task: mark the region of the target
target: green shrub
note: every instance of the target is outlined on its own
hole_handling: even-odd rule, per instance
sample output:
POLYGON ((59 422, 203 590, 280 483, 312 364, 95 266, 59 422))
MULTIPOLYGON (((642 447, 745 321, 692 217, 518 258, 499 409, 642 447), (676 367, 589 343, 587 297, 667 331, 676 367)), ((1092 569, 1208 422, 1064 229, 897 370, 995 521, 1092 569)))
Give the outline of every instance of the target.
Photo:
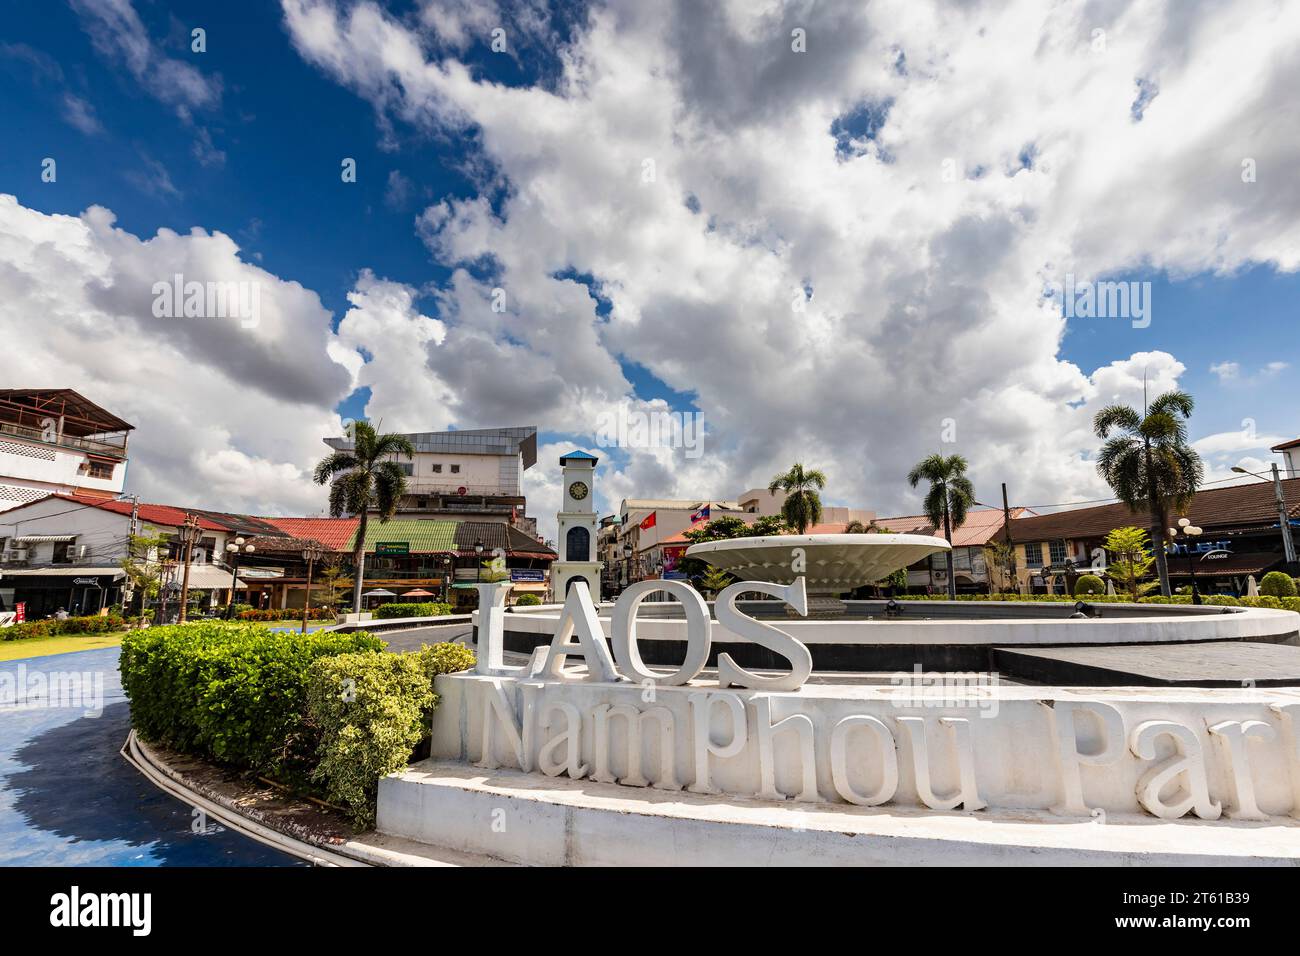
POLYGON ((542 604, 542 600, 537 594, 525 593, 518 598, 515 602, 515 606, 537 606, 542 604))
MULTIPOLYGON (((268 609, 262 610, 249 607, 237 613, 238 619, 243 621, 262 622, 299 621, 303 618, 303 609, 268 609)), ((336 615, 331 609, 322 607, 312 607, 308 613, 309 620, 333 619, 336 615)))
POLYGON ((304 725, 307 671, 313 659, 342 653, 382 649, 384 643, 372 635, 319 632, 311 634, 276 633, 258 625, 212 621, 130 631, 123 642, 119 665, 135 729, 147 740, 262 773, 275 774, 311 749, 304 725))
POLYGON ((311 722, 319 737, 316 765, 310 778, 323 786, 327 799, 346 806, 358 827, 373 824, 379 778, 404 768, 414 748, 423 735, 423 716, 436 701, 419 655, 361 652, 320 658, 312 663, 307 676, 307 707, 311 722))
POLYGON ((44 637, 64 635, 97 634, 121 630, 126 627, 126 622, 122 617, 113 615, 92 615, 81 617, 71 617, 65 620, 49 619, 25 622, 0 629, 0 640, 8 641, 36 637, 44 637))
POLYGON ((450 604, 436 602, 414 603, 401 603, 395 602, 382 605, 375 609, 373 617, 380 619, 441 616, 451 614, 452 610, 450 604))
POLYGON ((1279 571, 1273 571, 1264 575, 1259 587, 1260 595, 1269 596, 1280 598, 1285 597, 1295 597, 1297 593, 1295 582, 1289 575, 1279 571))
POLYGON ((1105 594, 1105 586, 1100 577, 1090 574, 1086 574, 1079 577, 1075 584, 1074 593, 1075 597, 1079 597, 1087 595, 1101 595, 1105 594))

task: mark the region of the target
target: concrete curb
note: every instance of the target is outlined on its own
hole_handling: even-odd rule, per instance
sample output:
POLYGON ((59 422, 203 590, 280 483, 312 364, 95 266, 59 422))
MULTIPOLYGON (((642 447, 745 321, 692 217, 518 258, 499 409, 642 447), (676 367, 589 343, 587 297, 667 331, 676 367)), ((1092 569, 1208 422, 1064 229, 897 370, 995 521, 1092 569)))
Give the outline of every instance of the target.
POLYGON ((202 810, 207 816, 248 837, 317 866, 345 867, 502 866, 510 864, 488 857, 420 844, 404 839, 371 832, 340 844, 322 845, 269 826, 242 813, 230 798, 207 787, 200 787, 170 766, 132 730, 120 751, 123 757, 160 789, 184 803, 202 810))

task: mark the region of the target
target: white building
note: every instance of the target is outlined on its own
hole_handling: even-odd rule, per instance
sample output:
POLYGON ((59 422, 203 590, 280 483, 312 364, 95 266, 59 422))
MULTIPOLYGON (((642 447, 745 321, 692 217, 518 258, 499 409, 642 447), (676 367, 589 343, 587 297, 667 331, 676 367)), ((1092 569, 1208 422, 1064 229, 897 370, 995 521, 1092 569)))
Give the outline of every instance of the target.
MULTIPOLYGON (((523 426, 405 434, 416 449, 412 459, 396 459, 408 477, 408 493, 399 504, 398 513, 414 517, 446 517, 465 520, 487 520, 508 523, 536 537, 536 520, 526 516, 526 502, 522 488, 523 472, 537 462, 537 427, 523 426)), ((349 438, 326 438, 325 443, 334 450, 349 451, 354 447, 349 438)))
MULTIPOLYGON (((124 601, 127 581, 120 562, 128 555, 131 536, 151 537, 164 536, 176 543, 187 512, 174 507, 121 500, 54 495, 0 513, 0 610, 10 611, 18 601, 24 603, 29 620, 47 616, 62 608, 73 614, 91 614, 124 601)), ((206 592, 210 603, 230 590, 233 572, 225 563, 225 545, 238 536, 279 531, 258 518, 198 512, 199 538, 191 552, 189 588, 206 592)), ((172 543, 160 553, 153 551, 147 561, 158 566, 173 591, 179 589, 185 576, 179 545, 172 543)), ((237 591, 247 587, 242 577, 234 582, 237 591)))
POLYGON ((135 427, 70 389, 0 389, 0 512, 57 493, 112 499, 122 493, 126 477, 128 433, 135 427))

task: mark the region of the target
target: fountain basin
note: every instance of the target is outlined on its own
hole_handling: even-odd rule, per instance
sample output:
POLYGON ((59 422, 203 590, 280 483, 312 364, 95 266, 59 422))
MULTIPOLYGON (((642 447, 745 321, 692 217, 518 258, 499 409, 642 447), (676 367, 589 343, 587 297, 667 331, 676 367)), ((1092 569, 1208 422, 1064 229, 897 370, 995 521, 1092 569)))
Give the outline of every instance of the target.
POLYGON ((743 580, 789 584, 802 575, 809 594, 837 594, 887 578, 894 571, 904 568, 936 552, 950 550, 948 542, 939 537, 907 534, 830 534, 826 535, 785 535, 712 541, 691 545, 686 552, 687 557, 698 558, 743 580), (805 570, 796 570, 801 560, 805 570))

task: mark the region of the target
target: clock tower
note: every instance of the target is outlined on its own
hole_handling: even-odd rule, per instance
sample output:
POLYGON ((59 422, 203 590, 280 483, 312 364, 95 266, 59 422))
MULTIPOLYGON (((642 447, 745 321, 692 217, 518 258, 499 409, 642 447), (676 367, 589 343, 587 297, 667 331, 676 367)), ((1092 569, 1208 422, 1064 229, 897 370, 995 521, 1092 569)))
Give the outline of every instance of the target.
POLYGON ((581 451, 573 451, 560 458, 562 473, 562 505, 558 514, 558 551, 561 559, 552 563, 550 572, 552 600, 562 604, 572 580, 586 579, 594 603, 600 601, 601 562, 597 558, 597 518, 594 507, 593 477, 598 458, 581 451))

